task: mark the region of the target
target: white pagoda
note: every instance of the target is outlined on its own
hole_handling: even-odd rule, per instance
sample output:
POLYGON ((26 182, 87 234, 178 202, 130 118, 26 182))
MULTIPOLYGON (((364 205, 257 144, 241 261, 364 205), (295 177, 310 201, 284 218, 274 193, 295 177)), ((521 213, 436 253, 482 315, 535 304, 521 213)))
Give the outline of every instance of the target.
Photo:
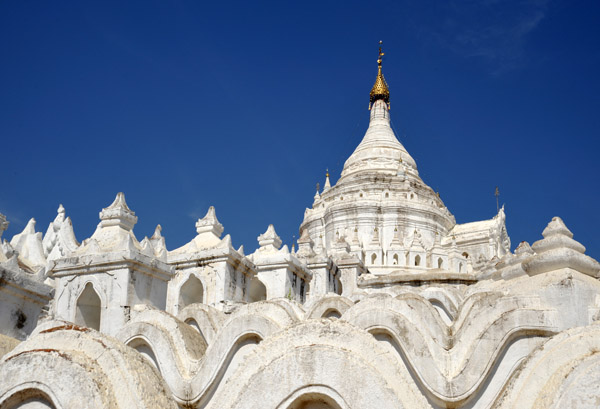
MULTIPOLYGON (((121 193, 99 214, 100 221, 93 235, 79 243, 63 206, 43 235, 32 218, 22 232, 0 245, 0 408, 15 409, 128 408, 285 409, 389 409, 490 408, 499 409, 600 408, 600 263, 589 257, 559 216, 552 219, 536 243, 520 242, 513 254, 502 208, 492 219, 458 225, 438 195, 419 176, 416 163, 396 137, 390 125, 390 93, 382 72, 383 54, 380 47, 377 78, 370 94, 370 124, 363 139, 346 162, 338 182, 332 185, 328 174, 322 191, 317 190, 312 207, 305 212, 296 249, 285 247, 272 224, 258 238, 259 247, 252 255, 234 247, 213 207, 195 225, 197 235, 181 248, 169 250, 158 225, 154 234, 139 241, 134 232, 137 217, 121 193)), ((0 214, 0 237, 9 224, 0 214)))

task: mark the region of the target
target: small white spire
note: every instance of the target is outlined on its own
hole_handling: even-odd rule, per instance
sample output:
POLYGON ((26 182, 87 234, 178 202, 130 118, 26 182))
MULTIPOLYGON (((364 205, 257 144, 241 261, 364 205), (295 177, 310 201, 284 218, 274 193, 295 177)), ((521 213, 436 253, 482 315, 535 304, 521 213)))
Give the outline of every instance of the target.
POLYGON ((379 231, 377 227, 375 227, 373 231, 373 233, 369 246, 378 246, 380 245, 379 238, 379 231))
POLYGON ((149 241, 153 248, 156 255, 160 257, 164 253, 166 256, 166 248, 165 239, 162 235, 162 228, 160 224, 158 224, 155 229, 154 234, 150 237, 149 241))
POLYGON ((135 214, 128 206, 125 200, 125 195, 120 191, 111 205, 100 212, 101 225, 102 227, 117 226, 117 225, 127 230, 131 230, 136 223, 138 219, 135 214))
POLYGON ((412 240, 411 241, 410 248, 420 248, 425 249, 424 242, 423 244, 421 233, 415 227, 413 234, 412 240))
POLYGON ((319 191, 320 189, 320 185, 318 182, 316 185, 316 192, 314 198, 315 202, 316 201, 320 199, 320 195, 319 191))
POLYGON ((198 234, 208 232, 212 232, 218 239, 223 234, 224 228, 222 224, 217 219, 215 210, 214 206, 210 206, 207 213, 204 218, 200 219, 196 223, 196 230, 198 234))
POLYGON ((297 241, 298 245, 298 250, 297 255, 304 257, 311 257, 315 255, 315 253, 313 250, 313 242, 308 233, 308 228, 301 231, 300 237, 297 241))
POLYGON ((79 243, 75 237, 71 220, 67 217, 65 217, 65 209, 61 204, 57 211, 57 215, 54 220, 50 223, 44 236, 42 242, 45 256, 47 257, 47 261, 51 261, 60 258, 65 257, 79 247, 79 243))
POLYGON ((35 228, 36 222, 35 218, 31 218, 28 222, 21 234, 35 234, 35 228))
POLYGON ((331 188, 330 179, 330 175, 328 169, 326 169, 326 178, 324 186, 323 191, 324 192, 330 188, 331 188))
POLYGON ((152 236, 151 235, 151 239, 159 239, 162 237, 161 232, 162 232, 162 228, 160 224, 159 223, 156 227, 154 232, 152 236))
POLYGON ((46 258, 44 254, 42 240, 42 233, 35 231, 36 220, 32 217, 28 222, 23 231, 12 238, 10 242, 11 247, 17 252, 19 261, 29 267, 32 271, 36 271, 40 268, 46 265, 46 258))
POLYGON ((399 231, 397 227, 395 227, 394 232, 394 234, 392 240, 390 244, 390 248, 395 249, 402 249, 404 245, 403 240, 399 231))
POLYGON ((267 229, 266 232, 258 236, 258 240, 260 247, 259 251, 274 251, 279 250, 282 244, 282 241, 275 231, 273 224, 270 224, 267 229))
POLYGON ((60 204, 58 209, 57 210, 57 215, 54 220, 54 223, 59 224, 60 224, 65 220, 65 216, 66 212, 65 209, 62 204, 60 204))

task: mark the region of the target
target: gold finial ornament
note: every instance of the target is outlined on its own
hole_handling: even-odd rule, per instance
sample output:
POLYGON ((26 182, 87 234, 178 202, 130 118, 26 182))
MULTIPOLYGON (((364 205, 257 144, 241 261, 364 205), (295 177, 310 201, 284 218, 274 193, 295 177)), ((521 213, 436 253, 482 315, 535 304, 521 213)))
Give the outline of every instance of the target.
POLYGON ((384 55, 382 51, 382 41, 380 41, 379 53, 379 57, 377 61, 378 65, 378 72, 375 83, 370 93, 370 99, 369 110, 370 110, 374 102, 379 99, 383 99, 388 106, 388 110, 390 107, 390 101, 389 103, 390 94, 388 86, 382 73, 382 59, 384 55))

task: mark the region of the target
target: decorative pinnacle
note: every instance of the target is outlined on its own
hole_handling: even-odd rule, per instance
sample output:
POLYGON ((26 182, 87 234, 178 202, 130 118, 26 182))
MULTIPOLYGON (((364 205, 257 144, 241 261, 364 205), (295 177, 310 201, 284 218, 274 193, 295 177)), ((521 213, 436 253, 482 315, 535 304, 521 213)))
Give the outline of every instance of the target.
POLYGON ((494 194, 496 198, 497 206, 497 212, 498 214, 500 209, 499 206, 499 196, 500 194, 498 186, 495 187, 495 192, 494 194))
POLYGON ((123 193, 119 192, 111 205, 100 212, 101 223, 102 227, 119 226, 130 231, 137 222, 137 218, 132 210, 128 207, 123 193))
POLYGON ((160 224, 159 223, 156 227, 154 232, 152 236, 151 235, 151 239, 157 239, 161 238, 161 234, 162 228, 160 224))
POLYGON ((212 232, 215 236, 220 237, 224 230, 223 226, 217 219, 215 210, 214 206, 210 206, 207 213, 204 218, 200 219, 196 222, 196 230, 198 234, 209 232, 212 232))
POLYGON ((326 172, 326 178, 325 180, 323 192, 331 187, 329 176, 330 178, 330 175, 327 167, 326 172))
POLYGON ((266 232, 258 236, 258 241, 261 249, 278 250, 281 246, 282 242, 280 238, 277 234, 272 224, 270 224, 266 232))
POLYGON ((9 224, 9 223, 6 218, 6 216, 0 213, 0 239, 4 230, 5 231, 8 228, 9 224))
POLYGON ((379 57, 377 61, 378 65, 378 72, 375 83, 370 93, 370 98, 369 111, 376 100, 383 99, 388 106, 388 110, 390 107, 389 99, 390 97, 390 92, 384 77, 382 73, 382 60, 384 55, 385 55, 382 51, 382 41, 380 41, 379 53, 379 57))

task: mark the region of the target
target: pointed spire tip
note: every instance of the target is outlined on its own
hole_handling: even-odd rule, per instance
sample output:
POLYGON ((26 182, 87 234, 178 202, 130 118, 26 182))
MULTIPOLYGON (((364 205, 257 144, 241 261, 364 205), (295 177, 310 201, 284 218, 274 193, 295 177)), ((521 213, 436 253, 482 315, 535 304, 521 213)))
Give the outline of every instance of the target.
POLYGON ((389 104, 390 94, 389 89, 384 77, 382 73, 382 61, 385 54, 382 50, 382 41, 379 41, 379 54, 377 62, 378 64, 378 72, 375 83, 372 88, 370 95, 370 101, 369 108, 370 110, 376 100, 383 99, 387 105, 389 110, 390 102, 389 104))

